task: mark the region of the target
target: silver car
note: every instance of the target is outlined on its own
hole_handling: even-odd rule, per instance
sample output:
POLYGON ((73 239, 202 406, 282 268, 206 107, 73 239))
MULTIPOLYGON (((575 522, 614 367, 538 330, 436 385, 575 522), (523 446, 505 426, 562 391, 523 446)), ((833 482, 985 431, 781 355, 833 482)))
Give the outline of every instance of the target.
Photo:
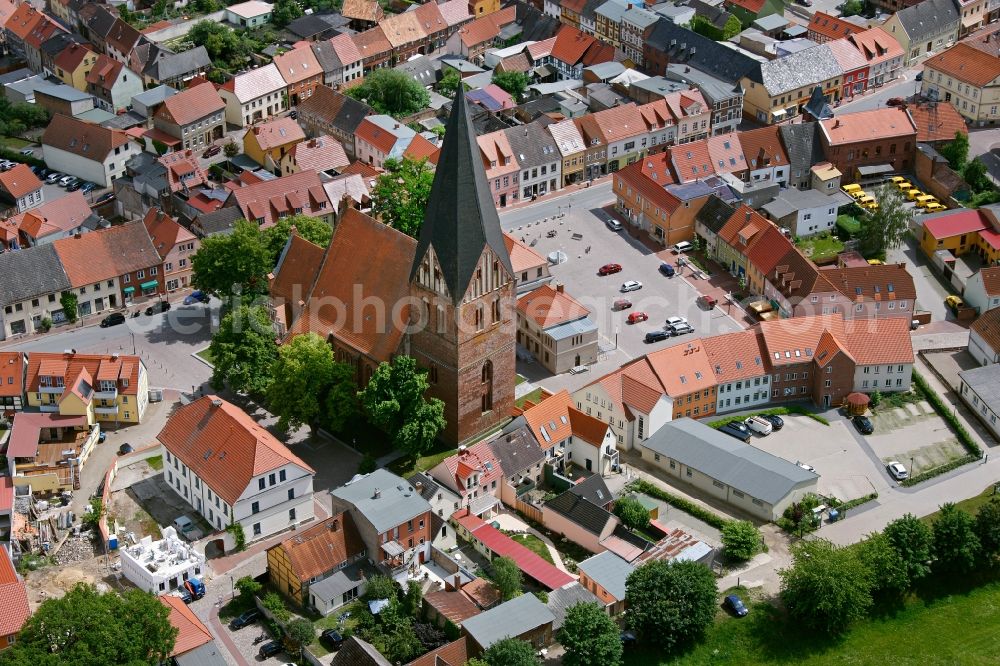
POLYGON ((909 479, 909 474, 904 465, 897 461, 891 461, 886 465, 886 469, 892 477, 898 481, 909 479))
POLYGON ((621 293, 625 293, 638 290, 642 288, 642 283, 638 281, 630 280, 623 283, 620 289, 621 293))

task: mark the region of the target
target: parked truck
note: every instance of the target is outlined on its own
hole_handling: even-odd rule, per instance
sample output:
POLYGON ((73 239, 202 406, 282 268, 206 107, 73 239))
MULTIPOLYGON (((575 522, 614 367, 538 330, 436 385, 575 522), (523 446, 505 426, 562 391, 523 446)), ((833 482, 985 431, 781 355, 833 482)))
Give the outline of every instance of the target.
POLYGON ((770 421, 759 416, 749 416, 744 422, 746 426, 758 434, 764 436, 769 435, 772 431, 773 427, 770 421))

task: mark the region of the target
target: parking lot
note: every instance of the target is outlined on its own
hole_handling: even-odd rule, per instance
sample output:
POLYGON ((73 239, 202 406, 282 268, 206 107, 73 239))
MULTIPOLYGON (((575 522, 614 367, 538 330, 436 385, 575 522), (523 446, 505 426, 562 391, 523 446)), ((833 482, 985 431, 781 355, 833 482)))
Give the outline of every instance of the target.
POLYGON ((875 433, 867 437, 868 442, 877 456, 884 462, 899 461, 913 475, 945 464, 967 454, 953 432, 926 401, 923 401, 876 413, 872 420, 875 426, 875 433))
MULTIPOLYGON (((611 217, 605 209, 578 210, 574 207, 562 216, 525 224, 509 230, 514 236, 534 245, 533 249, 543 256, 559 251, 565 255, 565 262, 549 266, 554 280, 564 284, 568 293, 588 308, 600 332, 602 349, 619 349, 626 361, 654 350, 701 337, 743 329, 720 308, 703 309, 696 304, 698 293, 681 275, 669 278, 660 273, 659 266, 665 260, 675 265, 678 256, 667 250, 656 253, 625 233, 612 231, 604 222, 611 217), (643 339, 647 332, 663 328, 666 318, 672 316, 686 317, 695 333, 647 345, 643 339), (598 276, 599 267, 610 263, 620 264, 624 270, 613 275, 598 276), (643 288, 626 294, 620 292, 620 286, 627 280, 641 281, 643 288), (649 316, 649 320, 636 324, 627 324, 628 314, 642 311, 649 316), (614 301, 625 298, 632 302, 632 307, 615 311, 614 301)), ((688 275, 691 268, 683 268, 683 275, 688 275)))

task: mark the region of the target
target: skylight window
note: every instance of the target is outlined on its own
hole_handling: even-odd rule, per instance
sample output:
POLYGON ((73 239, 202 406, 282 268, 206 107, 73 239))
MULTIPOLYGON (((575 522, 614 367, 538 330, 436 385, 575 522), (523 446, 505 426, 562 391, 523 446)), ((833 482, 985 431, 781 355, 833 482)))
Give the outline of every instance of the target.
POLYGON ((736 365, 736 369, 742 369, 743 365, 742 366, 742 361, 738 360, 737 360, 735 364, 736 365))
POLYGON ((695 373, 696 379, 700 379, 699 380, 703 378, 702 373, 699 372, 701 371, 696 371, 695 373))
POLYGON ((680 377, 680 381, 682 384, 686 384, 686 377, 685 375, 681 375, 680 377))

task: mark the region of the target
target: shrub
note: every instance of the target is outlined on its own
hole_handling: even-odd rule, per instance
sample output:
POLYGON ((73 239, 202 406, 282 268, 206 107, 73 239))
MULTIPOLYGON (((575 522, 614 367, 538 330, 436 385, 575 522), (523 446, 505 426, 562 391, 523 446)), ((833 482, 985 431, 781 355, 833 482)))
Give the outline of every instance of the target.
POLYGON ((251 604, 255 595, 262 589, 262 585, 249 576, 245 576, 238 579, 235 583, 235 587, 239 592, 240 599, 247 604, 251 604))
POLYGON ((39 327, 42 332, 47 332, 51 329, 52 325, 52 320, 48 317, 44 317, 40 322, 39 327))
POLYGON ((359 474, 367 474, 377 470, 377 462, 375 458, 369 454, 365 454, 359 465, 359 474))
POLYGON ((640 479, 630 483, 630 489, 650 496, 660 500, 718 529, 722 529, 726 525, 727 520, 701 507, 686 499, 671 494, 644 480, 640 479))
POLYGON ((282 624, 288 621, 290 617, 290 613, 286 607, 284 601, 280 595, 274 592, 270 592, 262 599, 262 604, 267 610, 271 612, 275 619, 282 624))
POLYGON ((912 486, 936 477, 965 465, 979 460, 981 456, 969 454, 960 458, 921 473, 899 482, 899 485, 906 487, 912 486))
POLYGON ((760 551, 762 538, 759 530, 749 521, 738 520, 740 521, 729 521, 722 529, 722 540, 725 555, 733 560, 742 561, 750 560, 760 551))
POLYGON ((60 303, 67 321, 72 324, 76 322, 78 317, 78 312, 77 307, 78 303, 78 299, 77 295, 69 291, 63 291, 60 297, 60 303))
POLYGON ((241 552, 245 550, 246 542, 245 533, 241 524, 233 521, 226 529, 226 531, 233 535, 235 543, 234 548, 235 552, 241 552))
POLYGON ((941 418, 945 420, 955 433, 961 444, 965 447, 969 454, 977 458, 982 455, 981 449, 958 419, 954 412, 946 406, 940 396, 931 388, 923 377, 914 369, 912 373, 912 380, 924 394, 926 398, 941 418))

